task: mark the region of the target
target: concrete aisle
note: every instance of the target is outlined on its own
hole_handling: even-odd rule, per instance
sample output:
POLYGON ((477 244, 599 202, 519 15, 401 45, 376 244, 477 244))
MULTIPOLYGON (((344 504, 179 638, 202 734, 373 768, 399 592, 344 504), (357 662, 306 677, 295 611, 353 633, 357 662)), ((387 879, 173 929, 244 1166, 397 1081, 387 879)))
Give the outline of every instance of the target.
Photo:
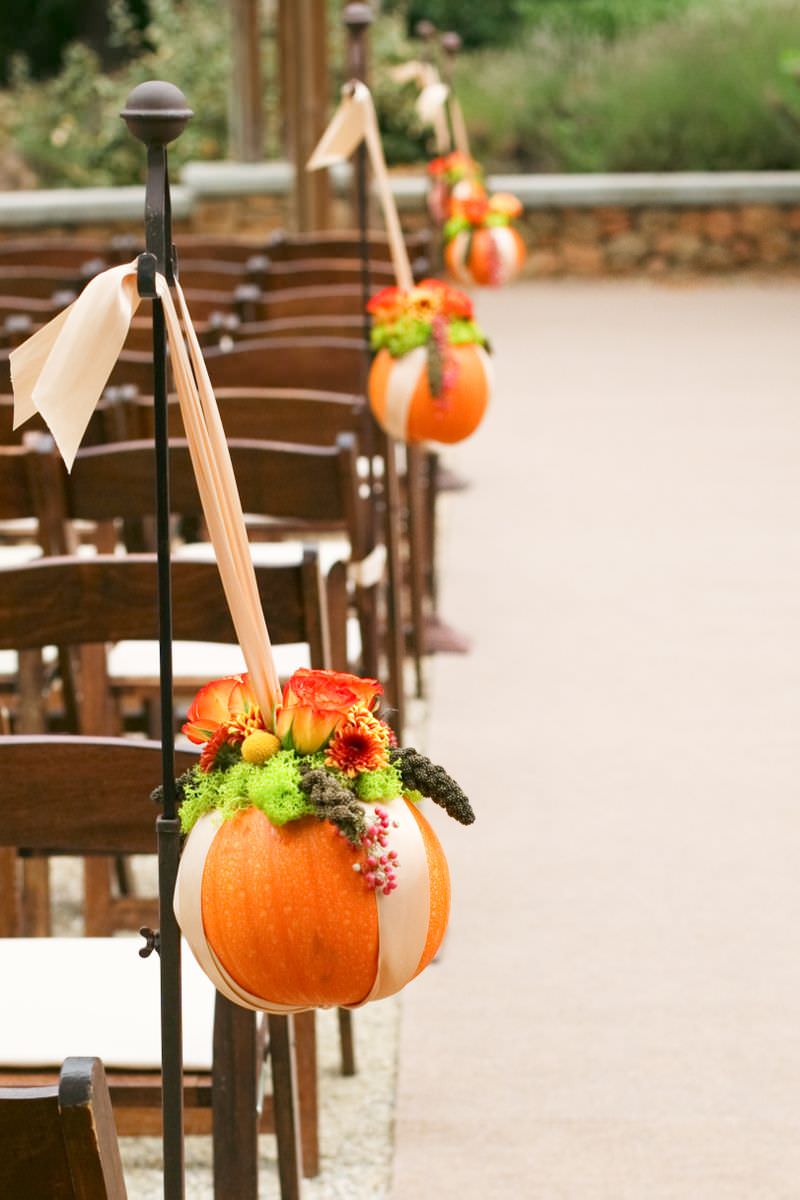
POLYGON ((470 831, 440 820, 454 875, 454 912, 445 954, 404 996, 394 1193, 395 1200, 563 1200, 796 1200, 800 1195, 800 801, 800 284, 739 283, 665 289, 642 283, 590 282, 523 286, 479 298, 480 316, 496 346, 497 401, 483 431, 447 459, 472 480, 472 490, 448 501, 444 543, 443 614, 475 638, 474 654, 436 662, 429 751, 462 781, 480 816, 470 831))

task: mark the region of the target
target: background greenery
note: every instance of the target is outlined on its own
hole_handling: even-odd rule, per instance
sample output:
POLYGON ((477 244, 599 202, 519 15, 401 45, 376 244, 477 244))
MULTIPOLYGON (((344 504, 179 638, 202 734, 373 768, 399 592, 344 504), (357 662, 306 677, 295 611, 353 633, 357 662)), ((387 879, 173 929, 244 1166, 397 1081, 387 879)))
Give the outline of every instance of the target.
MULTIPOLYGON (((372 31, 372 79, 388 157, 394 163, 421 161, 431 153, 430 136, 415 117, 413 84, 400 88, 389 78, 388 65, 421 54, 411 35, 420 16, 433 19, 440 29, 457 28, 469 48, 458 61, 457 83, 478 157, 491 169, 573 171, 707 170, 800 168, 800 10, 799 0, 386 0, 372 31)), ((150 77, 168 77, 185 90, 198 114, 174 149, 174 160, 225 157, 230 52, 219 0, 6 0, 0 7, 0 58, 7 82, 0 95, 0 174, 45 186, 126 183, 140 178, 141 154, 117 117, 122 99, 135 84, 150 77)), ((280 155, 275 73, 275 25, 268 18, 263 28, 265 155, 280 155)), ((341 80, 342 41, 338 0, 331 0, 331 98, 341 80)))

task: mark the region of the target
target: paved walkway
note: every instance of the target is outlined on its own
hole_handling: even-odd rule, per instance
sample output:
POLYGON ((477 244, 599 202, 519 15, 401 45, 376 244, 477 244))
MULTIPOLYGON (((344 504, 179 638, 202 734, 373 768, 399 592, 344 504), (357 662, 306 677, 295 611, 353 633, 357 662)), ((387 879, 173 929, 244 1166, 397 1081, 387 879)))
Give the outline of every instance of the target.
POLYGON ((480 298, 480 315, 496 346, 497 400, 484 430, 449 459, 473 480, 472 490, 450 500, 446 515, 443 612, 476 639, 471 658, 441 658, 436 665, 429 752, 452 768, 472 795, 480 820, 469 832, 441 822, 455 879, 454 914, 444 956, 404 995, 394 1200, 796 1200, 800 1195, 800 392, 800 285, 737 283, 668 289, 628 283, 566 283, 520 287, 480 298))

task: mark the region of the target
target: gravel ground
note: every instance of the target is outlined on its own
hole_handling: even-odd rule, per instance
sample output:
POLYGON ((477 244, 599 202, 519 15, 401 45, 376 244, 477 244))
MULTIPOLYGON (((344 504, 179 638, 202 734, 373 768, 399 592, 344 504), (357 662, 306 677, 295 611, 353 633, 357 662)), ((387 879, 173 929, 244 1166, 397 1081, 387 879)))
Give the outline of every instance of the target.
MULTIPOLYGON (((399 1000, 395 998, 369 1006, 356 1015, 358 1075, 346 1079, 339 1072, 337 1021, 334 1012, 318 1013, 320 1108, 321 1172, 316 1179, 304 1182, 304 1200, 381 1200, 389 1193, 399 1014, 399 1000)), ((124 1167, 130 1200, 161 1200, 160 1140, 151 1138, 126 1138, 121 1141, 124 1167)), ((186 1192, 194 1200, 213 1200, 210 1136, 186 1138, 186 1192)), ((260 1160, 260 1200, 272 1200, 279 1196, 275 1138, 264 1134, 259 1140, 260 1160)))

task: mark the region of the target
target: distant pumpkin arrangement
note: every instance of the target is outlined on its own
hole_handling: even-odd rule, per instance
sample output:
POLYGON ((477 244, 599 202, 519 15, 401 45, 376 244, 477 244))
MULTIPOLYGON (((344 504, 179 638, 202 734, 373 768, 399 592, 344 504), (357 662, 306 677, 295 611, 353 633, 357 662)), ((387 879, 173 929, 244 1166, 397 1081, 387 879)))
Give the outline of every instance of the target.
POLYGON ((425 795, 465 825, 475 820, 468 798, 447 773, 412 748, 398 749, 392 731, 377 712, 382 690, 378 682, 339 672, 300 670, 291 676, 272 715, 260 711, 244 674, 213 681, 197 693, 182 731, 202 748, 199 763, 178 781, 185 843, 175 894, 175 910, 181 929, 198 961, 221 992, 245 1008, 287 1013, 315 1007, 356 1006, 394 994, 430 964, 443 939, 449 915, 450 885, 446 860, 438 839, 417 806, 425 795))
POLYGON ((431 183, 429 194, 429 210, 442 227, 445 266, 460 283, 484 286, 501 286, 515 278, 525 261, 525 244, 512 222, 522 214, 522 204, 516 196, 502 192, 489 195, 486 190, 482 168, 472 159, 456 151, 429 162, 428 172, 431 183))
POLYGON ((427 279, 410 289, 389 286, 374 295, 367 306, 372 319, 371 341, 375 355, 369 375, 369 401, 376 420, 391 437, 413 443, 425 441, 455 443, 469 436, 480 425, 490 397, 492 375, 487 339, 475 321, 472 302, 465 293, 437 279, 427 279))

